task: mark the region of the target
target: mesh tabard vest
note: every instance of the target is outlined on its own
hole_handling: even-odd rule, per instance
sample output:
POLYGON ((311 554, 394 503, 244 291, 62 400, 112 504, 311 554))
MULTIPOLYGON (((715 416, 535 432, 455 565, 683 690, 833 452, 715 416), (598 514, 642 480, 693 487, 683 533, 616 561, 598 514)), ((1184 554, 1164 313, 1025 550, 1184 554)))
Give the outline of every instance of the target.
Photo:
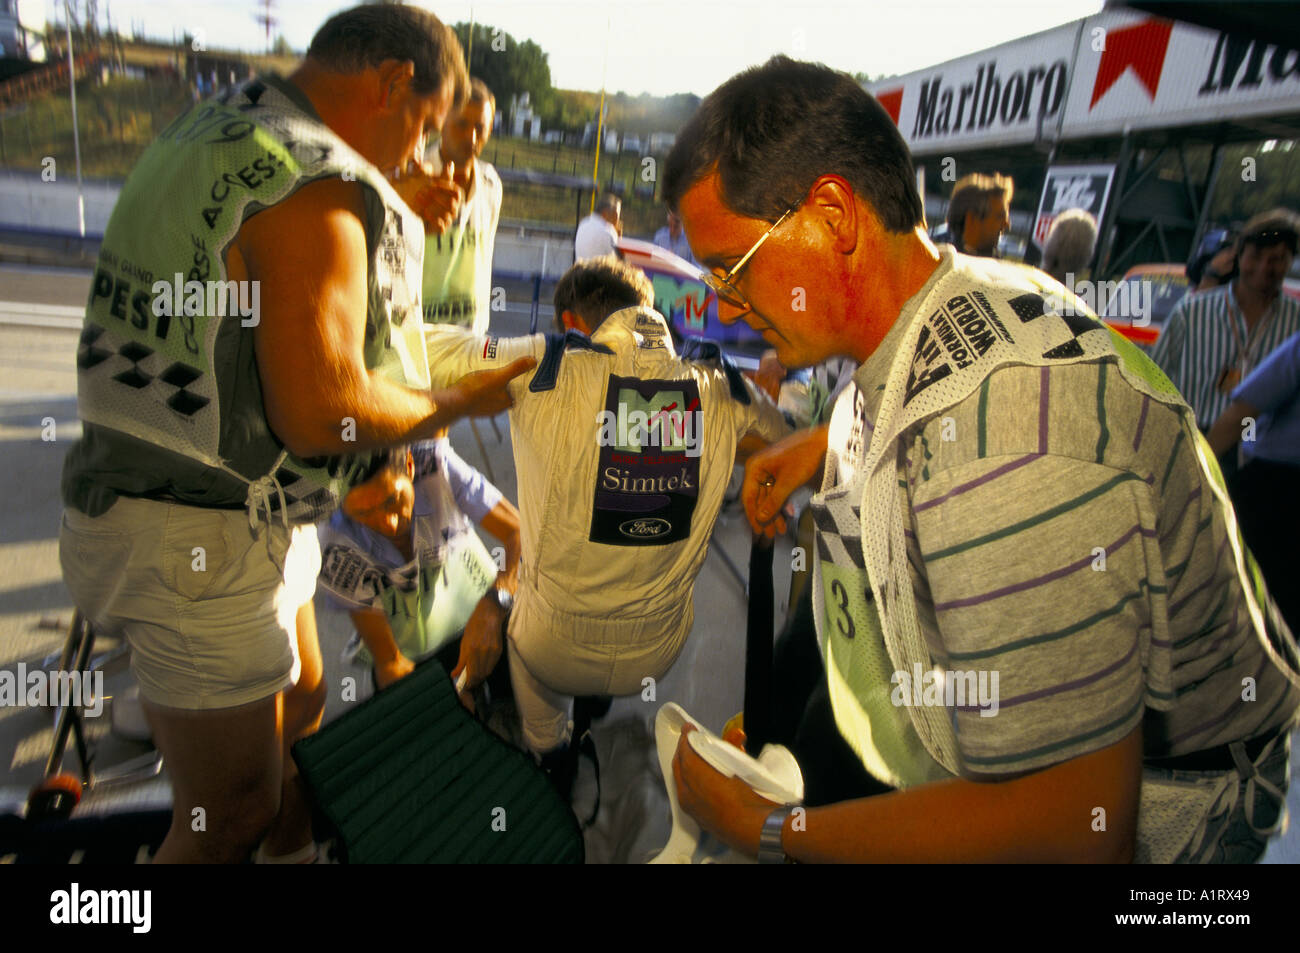
POLYGON ((273 76, 255 80, 215 100, 196 104, 171 123, 147 150, 125 184, 106 231, 93 282, 78 351, 78 395, 84 435, 68 454, 63 475, 64 503, 93 516, 103 514, 119 495, 166 498, 195 506, 279 510, 278 518, 294 523, 312 522, 329 513, 365 470, 369 453, 302 459, 289 454, 267 423, 253 347, 260 289, 227 283, 225 254, 245 220, 316 180, 339 176, 362 184, 366 213, 368 301, 364 350, 365 365, 408 387, 428 388, 429 376, 419 304, 424 236, 422 225, 375 168, 320 121, 305 96, 288 82, 273 76))
MULTIPOLYGON (((1261 573, 1241 541, 1222 476, 1208 444, 1196 429, 1194 415, 1167 378, 1136 346, 1099 322, 1081 300, 1037 271, 968 258, 958 270, 945 250, 939 278, 914 311, 904 317, 909 323, 890 368, 873 429, 864 439, 854 479, 848 486, 824 487, 815 504, 850 506, 861 530, 862 559, 879 620, 889 664, 895 672, 927 671, 935 666, 917 616, 904 535, 906 499, 896 473, 897 447, 904 432, 919 422, 939 417, 971 395, 995 369, 1008 365, 1038 366, 1079 362, 1108 362, 1139 392, 1178 411, 1228 532, 1229 553, 1243 590, 1255 634, 1268 661, 1300 688, 1300 675, 1291 664, 1290 633, 1270 605, 1261 573), (969 305, 988 324, 975 348, 953 357, 943 343, 948 310, 959 302, 969 305)), ((917 774, 929 775, 929 764, 893 762, 875 746, 868 712, 879 686, 868 680, 869 666, 853 664, 853 653, 865 651, 865 641, 857 640, 850 653, 825 652, 829 693, 838 728, 867 767, 901 788, 919 782, 917 774)), ((961 764, 949 708, 916 704, 905 709, 927 755, 950 774, 961 774, 961 764)), ((828 643, 823 563, 818 560, 812 593, 823 649, 828 643)))

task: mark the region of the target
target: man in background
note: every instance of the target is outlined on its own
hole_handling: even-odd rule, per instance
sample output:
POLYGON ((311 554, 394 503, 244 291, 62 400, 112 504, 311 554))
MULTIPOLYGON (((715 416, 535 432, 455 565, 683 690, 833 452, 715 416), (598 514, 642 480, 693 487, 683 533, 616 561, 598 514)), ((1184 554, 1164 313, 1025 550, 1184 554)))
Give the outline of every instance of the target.
POLYGON ((1237 243, 1238 275, 1229 284, 1185 298, 1173 310, 1150 355, 1195 411, 1198 427, 1207 432, 1226 408, 1234 389, 1281 343, 1300 330, 1300 302, 1282 293, 1282 284, 1295 255, 1300 234, 1300 222, 1292 211, 1280 208, 1254 216, 1244 225, 1237 243))
POLYGON ((622 234, 621 199, 610 193, 605 193, 600 199, 594 211, 580 222, 575 235, 575 264, 585 259, 618 254, 617 243, 622 234))
POLYGON ((491 134, 495 110, 495 98, 482 79, 471 79, 469 96, 464 105, 446 120, 437 149, 431 149, 428 162, 435 177, 450 169, 452 178, 464 197, 458 214, 447 232, 427 235, 424 261, 422 306, 425 323, 464 325, 483 335, 488 331, 491 307, 493 250, 503 197, 502 182, 493 166, 479 158, 491 134))
POLYGON ((653 240, 654 244, 671 252, 692 264, 696 263, 679 218, 671 209, 667 214, 667 224, 659 229, 655 234, 653 240))
POLYGON ((1085 270, 1092 259, 1098 234, 1096 218, 1084 209, 1074 208, 1065 211, 1054 221, 1044 246, 1041 270, 1063 284, 1072 276, 1072 282, 1086 277, 1085 270))
POLYGON ((976 173, 964 177, 955 184, 947 212, 950 240, 960 253, 985 257, 996 257, 998 242, 1001 236, 1010 226, 1009 212, 1013 191, 1013 181, 1011 177, 998 174, 989 175, 976 173))

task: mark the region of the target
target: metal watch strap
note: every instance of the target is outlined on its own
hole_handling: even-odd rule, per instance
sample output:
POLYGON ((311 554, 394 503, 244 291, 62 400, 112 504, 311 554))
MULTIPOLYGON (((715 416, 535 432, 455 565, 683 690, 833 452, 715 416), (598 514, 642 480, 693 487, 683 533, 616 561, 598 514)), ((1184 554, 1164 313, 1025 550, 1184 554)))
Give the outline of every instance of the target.
POLYGON ((499 586, 494 586, 492 592, 494 601, 501 610, 508 616, 512 610, 514 602, 514 595, 508 590, 499 586))
POLYGON ((775 809, 767 816, 761 829, 758 856, 758 863, 785 863, 787 859, 782 843, 782 834, 786 819, 793 813, 793 806, 783 806, 775 809))

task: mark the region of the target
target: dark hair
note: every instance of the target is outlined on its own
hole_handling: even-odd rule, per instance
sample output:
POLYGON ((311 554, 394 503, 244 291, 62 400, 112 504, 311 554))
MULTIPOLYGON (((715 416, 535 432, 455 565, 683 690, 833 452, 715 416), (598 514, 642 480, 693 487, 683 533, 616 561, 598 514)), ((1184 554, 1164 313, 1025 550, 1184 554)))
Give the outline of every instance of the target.
POLYGON ((408 448, 405 446, 372 451, 366 468, 353 486, 357 486, 369 481, 386 469, 405 470, 408 448))
POLYGON ((595 211, 599 212, 605 210, 613 211, 617 214, 621 214, 621 208, 622 202, 620 198, 612 193, 606 192, 601 195, 595 206, 595 211))
POLYGON ((712 92, 682 130, 665 162, 663 198, 674 211, 685 192, 716 168, 724 206, 739 215, 773 221, 807 195, 815 181, 824 174, 840 174, 892 232, 908 232, 924 222, 922 203, 916 189, 914 163, 901 134, 880 103, 852 77, 824 66, 778 56, 736 75, 712 92))
POLYGON ((1257 248, 1270 247, 1277 244, 1284 244, 1295 256, 1300 238, 1300 221, 1295 214, 1284 208, 1276 208, 1251 217, 1244 225, 1238 240, 1238 252, 1248 244, 1253 245, 1257 248))
POLYGON ((401 4, 378 3, 355 7, 338 13, 323 24, 312 39, 307 56, 329 69, 339 72, 355 72, 380 65, 385 60, 409 61, 414 64, 413 91, 422 96, 433 94, 450 84, 456 105, 463 102, 470 88, 462 48, 454 32, 429 11, 401 4))
POLYGON ((476 102, 486 102, 491 107, 494 117, 496 113, 496 102, 495 97, 491 90, 484 81, 476 77, 470 79, 470 86, 468 96, 468 100, 476 102))
POLYGON ((561 278, 555 288, 553 300, 556 325, 562 331, 561 315, 567 310, 578 314, 593 331, 613 312, 635 306, 654 307, 654 293, 652 283, 641 270, 625 263, 613 256, 585 259, 570 268, 561 278))
POLYGON ((946 215, 951 241, 960 242, 967 215, 975 211, 980 218, 985 218, 989 215, 991 200, 1000 194, 1009 210, 1013 192, 1013 180, 996 173, 989 175, 976 173, 965 176, 954 185, 946 215))

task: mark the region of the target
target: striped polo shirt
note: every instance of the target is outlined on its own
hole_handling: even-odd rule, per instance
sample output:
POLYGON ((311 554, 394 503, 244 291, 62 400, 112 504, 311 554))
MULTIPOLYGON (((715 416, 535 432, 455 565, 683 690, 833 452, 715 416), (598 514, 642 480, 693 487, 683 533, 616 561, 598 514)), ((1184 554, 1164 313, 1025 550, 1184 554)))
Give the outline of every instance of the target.
MULTIPOLYGON (((1261 735, 1294 717, 1300 694, 1268 658, 1255 635, 1229 547, 1227 530, 1177 413, 1132 388, 1111 363, 998 368, 966 401, 906 432, 899 446, 898 477, 908 503, 904 523, 918 618, 936 666, 949 671, 998 673, 998 707, 992 718, 972 704, 955 708, 954 725, 964 775, 993 778, 1041 769, 1115 744, 1141 724, 1146 758, 1177 756, 1261 735)), ((910 312, 906 311, 840 400, 858 404, 863 439, 869 439, 892 360, 910 312)), ((847 519, 828 534, 835 548, 820 547, 821 555, 861 550, 860 529, 847 519)), ((834 604, 828 599, 823 636, 834 641, 834 604)))
POLYGON ((1220 377, 1226 368, 1237 368, 1243 378, 1289 337, 1300 330, 1300 301, 1282 293, 1257 325, 1253 336, 1248 334, 1240 309, 1231 295, 1233 284, 1188 296, 1175 307, 1150 354, 1195 411, 1198 427, 1207 431, 1229 403, 1229 396, 1219 390, 1220 377))

